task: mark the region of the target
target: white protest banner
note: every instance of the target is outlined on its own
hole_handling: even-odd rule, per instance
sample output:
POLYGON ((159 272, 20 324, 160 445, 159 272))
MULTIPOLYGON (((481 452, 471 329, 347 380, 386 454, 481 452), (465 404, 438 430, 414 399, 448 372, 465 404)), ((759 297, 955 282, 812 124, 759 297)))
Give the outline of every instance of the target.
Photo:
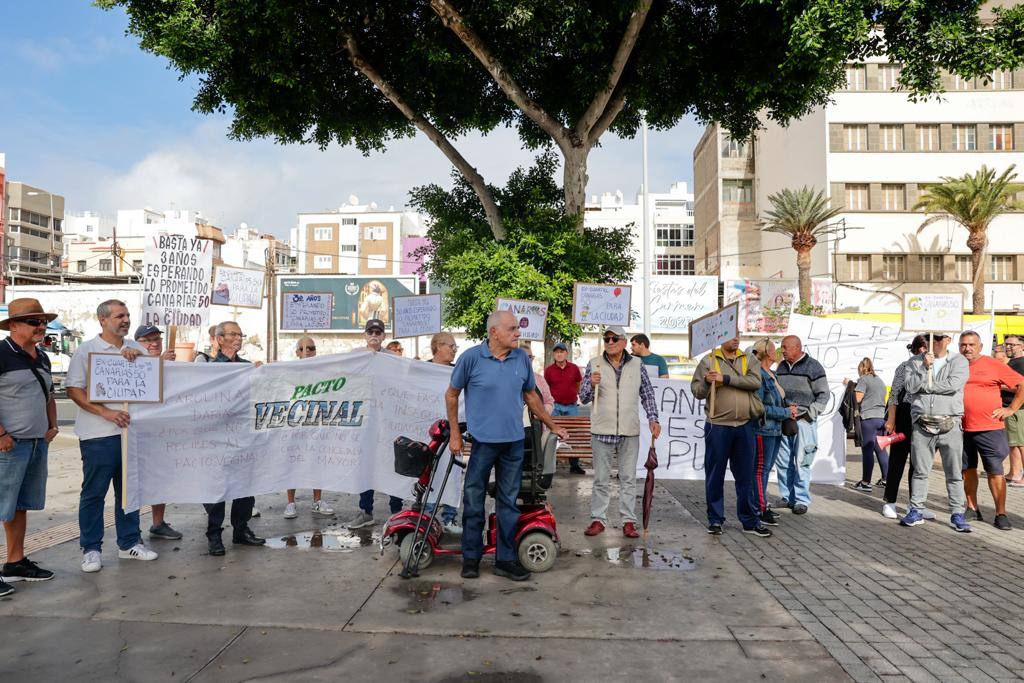
POLYGON ((734 302, 718 310, 692 321, 689 326, 689 333, 690 357, 695 358, 719 346, 724 342, 739 336, 738 329, 738 304, 734 302))
POLYGON ((631 286, 618 284, 575 283, 573 298, 573 322, 578 324, 606 326, 611 325, 628 326, 630 322, 631 286))
POLYGON ((325 292, 290 292, 286 294, 282 293, 281 302, 281 330, 298 330, 327 329, 331 328, 333 305, 333 294, 325 292))
MULTIPOLYGON (((126 511, 157 502, 188 503, 212 502, 297 488, 319 488, 355 494, 370 489, 409 499, 414 480, 394 473, 393 440, 400 435, 427 443, 430 424, 446 415, 444 396, 453 369, 384 353, 355 352, 256 367, 246 364, 167 364, 163 403, 132 406, 128 442, 126 511)), ((458 507, 461 496, 461 470, 455 468, 441 501, 458 507)))
POLYGON ((144 256, 141 320, 144 325, 203 327, 209 323, 209 309, 211 301, 213 248, 210 240, 176 234, 160 234, 146 241, 144 256))
POLYGON ((87 376, 87 393, 89 402, 104 403, 158 403, 163 400, 162 393, 163 363, 159 357, 149 356, 140 356, 133 361, 129 361, 119 354, 90 353, 88 357, 87 376))
POLYGON ((964 329, 963 317, 964 297, 962 292, 955 293, 907 293, 902 296, 902 328, 913 333, 942 332, 956 333, 964 329))
POLYGON ((404 338, 435 334, 441 331, 442 317, 442 299, 440 294, 426 294, 428 295, 398 296, 392 298, 393 330, 393 338, 404 338))
POLYGON ((265 275, 263 270, 239 268, 219 265, 214 268, 214 279, 212 299, 212 305, 234 306, 259 309, 263 306, 265 275))
POLYGON ((524 341, 544 341, 546 330, 546 320, 548 312, 548 303, 544 302, 499 298, 497 300, 496 310, 507 310, 513 313, 519 323, 520 331, 520 339, 524 341))
POLYGON ((714 276, 658 276, 651 279, 649 288, 651 329, 655 332, 682 332, 687 330, 691 321, 715 310, 718 306, 718 278, 714 276))

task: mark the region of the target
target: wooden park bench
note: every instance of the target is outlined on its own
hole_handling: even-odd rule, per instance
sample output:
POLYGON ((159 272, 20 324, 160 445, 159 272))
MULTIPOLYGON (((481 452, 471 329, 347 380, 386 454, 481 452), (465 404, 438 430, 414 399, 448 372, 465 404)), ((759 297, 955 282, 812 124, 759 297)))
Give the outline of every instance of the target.
POLYGON ((556 459, 582 458, 591 459, 592 455, 590 424, 590 416, 559 416, 551 418, 557 426, 564 427, 569 433, 568 440, 562 442, 568 444, 570 448, 560 447, 556 452, 556 459))

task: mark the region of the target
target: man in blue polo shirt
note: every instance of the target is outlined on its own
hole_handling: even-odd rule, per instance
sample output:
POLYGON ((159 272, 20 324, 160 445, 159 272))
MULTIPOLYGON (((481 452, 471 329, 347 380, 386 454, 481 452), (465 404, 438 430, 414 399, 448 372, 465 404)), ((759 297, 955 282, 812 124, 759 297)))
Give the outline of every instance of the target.
MULTIPOLYGON (((515 532, 520 512, 516 502, 521 484, 524 440, 523 413, 524 401, 533 413, 561 439, 569 437, 567 431, 553 423, 537 393, 532 366, 526 352, 518 348, 520 329, 517 319, 509 311, 494 311, 487 319, 488 340, 468 350, 458 359, 445 396, 448 418, 452 425, 458 425, 458 403, 460 393, 465 390, 465 412, 473 444, 464 482, 463 559, 462 578, 477 578, 483 550, 482 534, 484 529, 486 488, 492 468, 496 475, 497 548, 494 574, 517 581, 527 580, 531 575, 519 563, 515 545, 515 532)), ((453 455, 461 454, 463 446, 461 435, 457 427, 451 432, 450 449, 453 455)))

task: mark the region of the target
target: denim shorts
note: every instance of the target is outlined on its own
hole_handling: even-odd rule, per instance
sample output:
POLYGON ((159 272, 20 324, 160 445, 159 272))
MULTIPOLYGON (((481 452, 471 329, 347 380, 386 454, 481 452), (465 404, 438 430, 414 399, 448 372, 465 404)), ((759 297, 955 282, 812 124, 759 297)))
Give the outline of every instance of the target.
POLYGON ((16 510, 40 510, 44 509, 47 474, 47 461, 48 445, 43 437, 35 439, 15 439, 13 449, 8 452, 0 452, 0 521, 13 521, 16 510))

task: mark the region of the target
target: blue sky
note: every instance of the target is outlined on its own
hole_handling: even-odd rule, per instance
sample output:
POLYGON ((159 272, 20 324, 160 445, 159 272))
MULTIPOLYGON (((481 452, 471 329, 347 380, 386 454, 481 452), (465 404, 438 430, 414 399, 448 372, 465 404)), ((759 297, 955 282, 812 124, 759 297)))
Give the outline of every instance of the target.
MULTIPOLYGON (((277 145, 270 141, 236 142, 226 138, 226 118, 199 115, 191 111, 196 79, 181 80, 162 59, 139 50, 135 39, 124 35, 127 19, 120 10, 105 12, 81 0, 0 1, 0 25, 5 26, 3 105, 0 109, 0 152, 5 152, 7 176, 65 195, 68 211, 95 210, 113 216, 117 208, 198 208, 230 232, 241 221, 284 237, 295 222, 295 213, 340 206, 351 194, 384 207, 403 205, 412 186, 434 182, 450 186, 450 164, 424 137, 396 142, 386 152, 365 157, 353 149, 277 145)), ((687 122, 670 131, 651 133, 649 150, 652 191, 665 191, 673 180, 692 182, 692 151, 702 130, 695 122, 687 122)), ((629 198, 641 183, 640 143, 606 136, 601 148, 591 153, 589 194, 622 189, 629 198)), ((491 184, 502 184, 511 170, 532 160, 511 131, 498 131, 486 137, 470 136, 456 144, 491 184)))

